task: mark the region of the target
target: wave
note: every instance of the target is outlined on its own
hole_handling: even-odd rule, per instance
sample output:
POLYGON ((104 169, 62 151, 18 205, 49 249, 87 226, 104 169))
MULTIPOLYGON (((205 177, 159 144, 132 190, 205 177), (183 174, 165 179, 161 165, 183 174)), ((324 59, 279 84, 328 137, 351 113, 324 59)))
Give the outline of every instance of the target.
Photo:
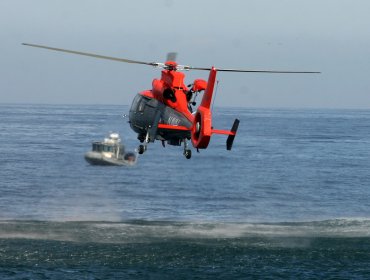
POLYGON ((188 222, 154 221, 139 220, 120 222, 76 222, 30 221, 14 220, 0 221, 0 239, 21 239, 44 240, 79 242, 110 243, 137 243, 179 239, 194 240, 243 239, 263 238, 266 239, 281 238, 339 238, 370 237, 370 219, 335 219, 331 220, 304 222, 274 223, 232 223, 188 222))

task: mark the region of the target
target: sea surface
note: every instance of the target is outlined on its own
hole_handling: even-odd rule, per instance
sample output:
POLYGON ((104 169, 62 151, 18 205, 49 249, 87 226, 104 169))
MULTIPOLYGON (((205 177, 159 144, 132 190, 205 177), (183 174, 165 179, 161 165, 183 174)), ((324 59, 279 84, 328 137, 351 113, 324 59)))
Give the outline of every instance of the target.
POLYGON ((0 279, 370 279, 370 110, 343 110, 215 108, 213 126, 218 129, 229 129, 237 116, 241 122, 233 149, 228 152, 225 147, 226 136, 216 134, 211 140, 209 148, 198 153, 194 150, 191 160, 184 159, 182 147, 168 146, 164 149, 158 140, 149 146, 147 152, 139 157, 137 165, 132 167, 90 166, 84 159, 84 153, 91 149, 91 141, 102 140, 110 132, 119 132, 127 150, 134 150, 139 143, 129 127, 127 116, 129 106, 85 105, 28 105, 0 104, 0 279))

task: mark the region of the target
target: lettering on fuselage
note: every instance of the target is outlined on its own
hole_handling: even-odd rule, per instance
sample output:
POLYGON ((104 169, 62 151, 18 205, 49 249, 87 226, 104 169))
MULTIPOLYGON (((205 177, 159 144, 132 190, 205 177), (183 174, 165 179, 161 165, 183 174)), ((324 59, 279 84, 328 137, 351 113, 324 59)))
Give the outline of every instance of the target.
POLYGON ((173 116, 169 116, 168 121, 167 119, 167 124, 174 125, 178 125, 180 123, 180 119, 176 118, 178 117, 173 116))

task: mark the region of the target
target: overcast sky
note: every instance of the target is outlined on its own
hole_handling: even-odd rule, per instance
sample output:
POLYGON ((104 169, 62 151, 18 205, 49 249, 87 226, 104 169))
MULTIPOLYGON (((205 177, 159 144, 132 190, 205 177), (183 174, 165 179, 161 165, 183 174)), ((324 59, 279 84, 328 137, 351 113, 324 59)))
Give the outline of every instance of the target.
MULTIPOLYGON (((231 0, 225 1, 203 0, 140 0, 133 1, 113 0, 0 0, 0 103, 129 104, 137 92, 150 88, 152 79, 160 76, 160 70, 146 66, 128 64, 62 53, 22 46, 22 42, 39 44, 143 61, 164 61, 167 52, 178 51, 178 63, 201 67, 217 66, 227 68, 322 71, 321 75, 218 73, 219 84, 215 106, 269 107, 358 108, 370 109, 370 1, 366 0, 231 0)), ((186 84, 190 83, 196 78, 208 78, 207 71, 186 72, 186 84)))

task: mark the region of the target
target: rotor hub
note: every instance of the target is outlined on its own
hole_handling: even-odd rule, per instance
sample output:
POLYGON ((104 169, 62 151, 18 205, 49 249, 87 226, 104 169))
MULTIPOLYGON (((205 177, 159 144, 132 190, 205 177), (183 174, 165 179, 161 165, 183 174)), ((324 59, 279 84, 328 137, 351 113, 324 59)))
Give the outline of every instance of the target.
POLYGON ((166 62, 165 63, 165 69, 168 70, 175 70, 176 72, 178 64, 174 61, 168 61, 166 62))

